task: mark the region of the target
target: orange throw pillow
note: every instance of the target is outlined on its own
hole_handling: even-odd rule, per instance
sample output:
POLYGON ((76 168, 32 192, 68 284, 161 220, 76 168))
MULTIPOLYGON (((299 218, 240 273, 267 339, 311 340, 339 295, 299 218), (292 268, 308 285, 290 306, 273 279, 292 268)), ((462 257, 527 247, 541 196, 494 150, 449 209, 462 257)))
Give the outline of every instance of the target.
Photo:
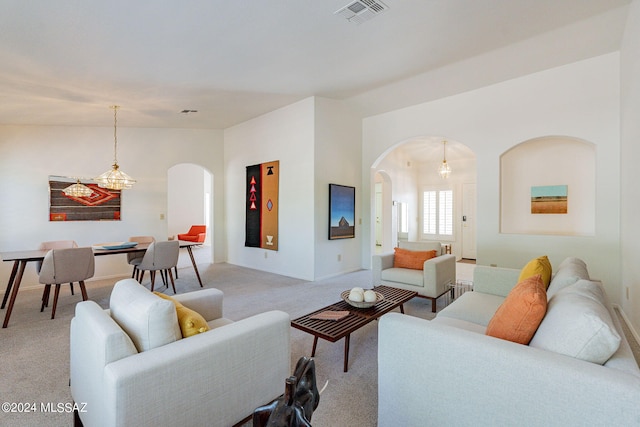
POLYGON ((520 282, 511 290, 488 324, 486 331, 487 335, 523 344, 528 345, 546 313, 547 301, 545 286, 540 275, 535 275, 520 282))
POLYGON ((405 268, 422 270, 424 262, 429 259, 436 257, 436 250, 426 251, 414 251, 398 248, 394 248, 395 253, 394 258, 394 268, 405 268))

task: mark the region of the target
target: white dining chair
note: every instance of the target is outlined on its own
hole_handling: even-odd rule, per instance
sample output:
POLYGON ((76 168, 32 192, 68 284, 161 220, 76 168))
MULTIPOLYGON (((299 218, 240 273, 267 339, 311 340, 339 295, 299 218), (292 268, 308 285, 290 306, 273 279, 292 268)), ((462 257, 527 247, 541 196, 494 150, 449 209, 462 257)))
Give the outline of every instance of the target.
POLYGON ((151 277, 151 291, 154 290, 155 275, 156 271, 160 271, 163 282, 168 289, 168 279, 170 279, 174 293, 176 293, 175 285, 173 275, 171 270, 177 266, 179 254, 179 240, 154 242, 149 245, 141 262, 137 268, 142 272, 138 281, 142 283, 145 271, 150 271, 151 277))
POLYGON ((78 282, 81 290, 83 302, 88 299, 84 281, 89 278, 93 277, 95 268, 93 249, 89 247, 77 248, 52 249, 45 255, 39 275, 39 283, 44 284, 45 288, 41 308, 41 313, 48 304, 50 294, 51 286, 55 284, 55 290, 51 318, 54 319, 59 295, 60 287, 62 283, 67 283, 78 282))
MULTIPOLYGON (((43 250, 59 249, 70 248, 77 248, 78 246, 77 242, 73 240, 59 240, 57 241, 49 241, 41 242, 38 249, 43 250)), ((41 270, 42 265, 42 261, 38 261, 36 264, 36 270, 39 275, 41 270)), ((70 287, 71 295, 74 295, 74 286, 73 282, 69 282, 70 287)), ((45 297, 46 287, 43 291, 42 301, 45 302, 45 297)), ((48 306, 48 300, 46 304, 48 306)))
MULTIPOLYGON (((128 264, 133 266, 133 269, 131 278, 139 279, 140 271, 139 273, 138 267, 142 260, 144 256, 144 252, 132 252, 127 254, 127 258, 128 264)), ((151 243, 155 242, 155 238, 152 236, 134 236, 129 238, 129 242, 146 243, 151 243)))

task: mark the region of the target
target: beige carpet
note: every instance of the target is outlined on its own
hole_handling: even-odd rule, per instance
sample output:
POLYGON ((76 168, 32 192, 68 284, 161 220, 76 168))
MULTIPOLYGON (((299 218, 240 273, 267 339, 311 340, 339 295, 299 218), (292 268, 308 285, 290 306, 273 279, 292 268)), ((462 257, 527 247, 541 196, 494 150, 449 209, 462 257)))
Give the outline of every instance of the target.
MULTIPOLYGON (((80 295, 70 296, 68 285, 62 289, 55 320, 50 320, 50 310, 39 313, 41 289, 23 290, 18 296, 9 327, 0 331, 0 395, 3 401, 35 404, 38 410, 32 413, 10 414, 0 412, 0 426, 70 426, 73 416, 63 413, 44 413, 40 411, 41 403, 70 403, 68 354, 69 350, 69 324, 75 304, 80 300, 80 295)), ((310 282, 225 264, 208 265, 202 262, 199 269, 205 286, 221 289, 225 294, 224 307, 225 317, 238 320, 260 312, 275 309, 283 310, 294 318, 338 300, 341 291, 355 286, 370 287, 371 271, 364 270, 316 282, 310 282)), ((377 322, 373 322, 366 327, 354 333, 351 340, 349 372, 343 373, 343 340, 332 344, 320 339, 315 359, 318 383, 322 385, 328 380, 328 386, 321 396, 320 405, 313 415, 312 424, 316 426, 377 426, 377 322)), ((310 355, 313 337, 292 328, 292 368, 301 356, 310 355)), ((88 296, 106 308, 114 279, 88 283, 88 296)), ((199 289, 193 270, 188 266, 180 269, 176 287, 180 293, 199 289)), ((416 298, 405 304, 405 312, 410 315, 431 319, 430 300, 416 298)), ((474 265, 458 263, 458 279, 471 280, 474 265)), ((443 297, 439 303, 438 310, 447 304, 443 297)))
MULTIPOLYGON (((0 425, 21 426, 70 426, 72 418, 71 414, 45 413, 40 412, 41 403, 72 403, 68 383, 69 325, 75 305, 80 299, 80 295, 71 296, 67 285, 62 287, 55 320, 51 320, 49 308, 40 314, 41 289, 20 290, 8 329, 0 329, 0 395, 4 401, 36 403, 37 411, 32 413, 0 413, 0 425)), ((272 309, 284 310, 294 318, 338 300, 341 291, 355 286, 370 287, 371 271, 364 270, 316 282, 310 282, 225 264, 206 265, 200 264, 200 272, 205 286, 219 288, 225 293, 224 316, 236 320, 272 309)), ((343 373, 343 340, 333 344, 320 339, 315 359, 318 383, 330 382, 321 397, 320 405, 312 419, 314 426, 375 426, 377 417, 377 322, 373 323, 352 335, 349 372, 343 373)), ((301 356, 310 355, 313 339, 311 335, 292 329, 292 368, 301 356)), ((87 283, 89 298, 106 308, 111 289, 116 280, 104 280, 87 283)), ((176 287, 179 293, 200 289, 190 266, 180 269, 176 287)), ((417 316, 431 318, 429 300, 415 299, 405 305, 405 312, 417 316)), ((156 286, 164 289, 157 280, 156 286)))

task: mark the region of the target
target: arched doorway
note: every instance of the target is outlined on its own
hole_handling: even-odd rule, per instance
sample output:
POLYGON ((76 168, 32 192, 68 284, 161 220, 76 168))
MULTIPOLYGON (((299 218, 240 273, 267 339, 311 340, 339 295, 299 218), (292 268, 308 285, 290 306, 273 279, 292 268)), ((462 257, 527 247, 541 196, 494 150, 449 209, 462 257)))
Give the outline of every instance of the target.
POLYGON ((459 259, 464 257, 475 259, 476 232, 475 227, 475 213, 476 157, 472 150, 458 141, 438 136, 424 136, 402 141, 391 147, 377 159, 372 166, 371 187, 375 194, 372 199, 371 221, 376 231, 372 231, 373 253, 390 252, 396 244, 399 238, 412 241, 427 240, 437 240, 451 245, 452 251, 459 259), (448 235, 438 232, 431 234, 425 230, 425 192, 435 192, 448 192, 452 193, 450 217, 452 233, 448 235), (452 170, 451 175, 443 180, 437 173, 444 156, 443 143, 446 139, 446 158, 452 170), (378 237, 378 230, 383 234, 378 237))
MULTIPOLYGON (((167 228, 169 237, 188 231, 191 225, 198 224, 203 224, 207 226, 207 235, 204 243, 199 250, 193 250, 197 262, 213 263, 214 250, 213 203, 213 175, 206 169, 199 165, 185 163, 172 166, 167 173, 167 228)), ((179 264, 190 263, 190 260, 183 260, 182 255, 179 264)))

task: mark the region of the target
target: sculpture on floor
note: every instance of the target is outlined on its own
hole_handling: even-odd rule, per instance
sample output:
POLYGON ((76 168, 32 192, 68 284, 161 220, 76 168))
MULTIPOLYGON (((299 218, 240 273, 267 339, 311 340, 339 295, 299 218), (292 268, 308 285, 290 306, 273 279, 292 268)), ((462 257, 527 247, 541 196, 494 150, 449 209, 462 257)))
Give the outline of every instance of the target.
POLYGON ((256 409, 253 414, 253 427, 311 427, 310 423, 313 412, 319 404, 320 394, 317 388, 315 372, 315 364, 312 358, 302 357, 297 362, 293 375, 285 380, 285 393, 271 403, 256 409))

